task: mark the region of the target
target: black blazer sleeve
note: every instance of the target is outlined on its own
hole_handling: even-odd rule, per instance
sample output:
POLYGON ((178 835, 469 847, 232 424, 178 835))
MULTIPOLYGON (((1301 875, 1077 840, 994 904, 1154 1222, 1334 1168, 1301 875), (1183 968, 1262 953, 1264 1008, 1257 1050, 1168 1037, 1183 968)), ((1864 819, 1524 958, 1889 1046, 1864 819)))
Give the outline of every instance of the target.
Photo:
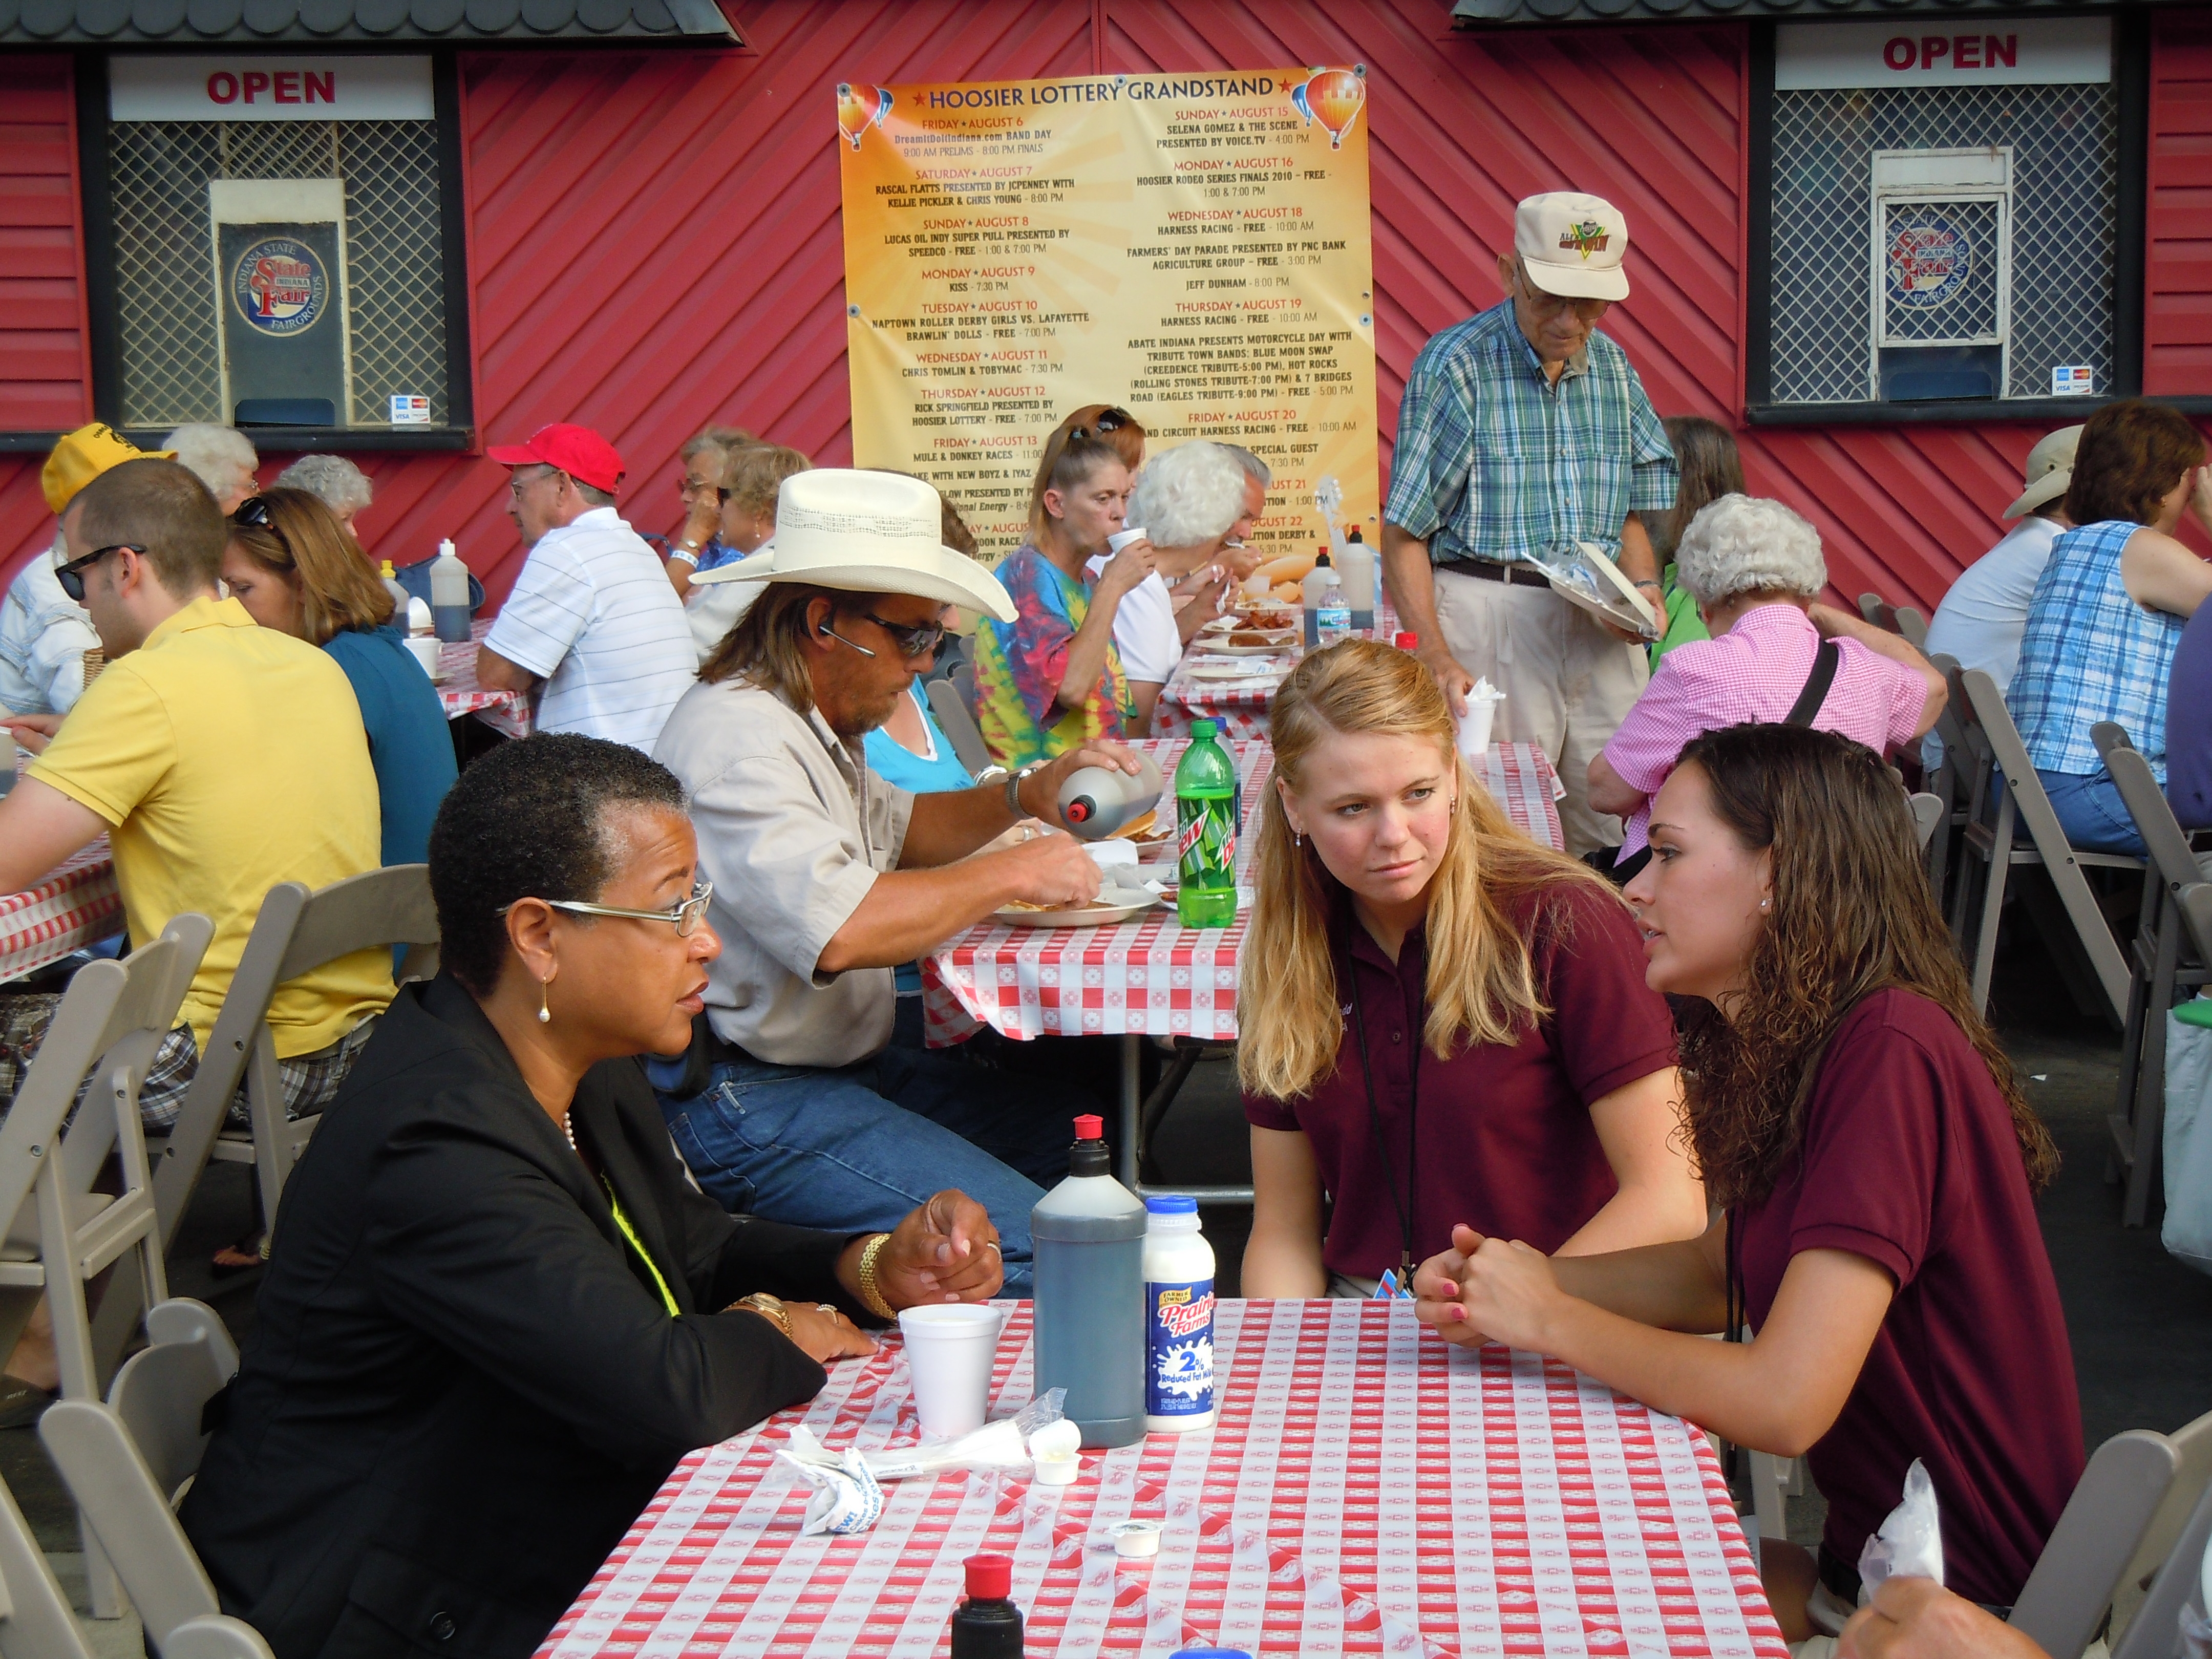
MULTIPOLYGON (((811 1398, 826 1382, 824 1370, 750 1312, 671 1315, 655 1291, 634 1273, 568 1191, 539 1168, 465 1126, 465 1114, 419 1113, 386 1144, 373 1166, 364 1204, 363 1256, 388 1306, 407 1309, 411 1323, 509 1389, 570 1425, 586 1443, 620 1465, 664 1468, 694 1448, 728 1437, 780 1408, 811 1398)), ((822 1236, 806 1234, 819 1261, 822 1236)))

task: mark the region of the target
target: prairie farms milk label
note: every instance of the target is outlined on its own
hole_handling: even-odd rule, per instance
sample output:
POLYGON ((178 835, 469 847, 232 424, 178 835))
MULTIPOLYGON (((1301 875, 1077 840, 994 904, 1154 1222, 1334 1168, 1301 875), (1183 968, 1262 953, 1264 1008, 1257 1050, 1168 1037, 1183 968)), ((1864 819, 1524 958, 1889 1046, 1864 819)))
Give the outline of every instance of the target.
POLYGON ((1212 1338, 1215 1305, 1212 1279, 1178 1283, 1146 1282, 1147 1337, 1146 1413, 1155 1416, 1203 1416, 1213 1409, 1213 1359, 1212 1338))

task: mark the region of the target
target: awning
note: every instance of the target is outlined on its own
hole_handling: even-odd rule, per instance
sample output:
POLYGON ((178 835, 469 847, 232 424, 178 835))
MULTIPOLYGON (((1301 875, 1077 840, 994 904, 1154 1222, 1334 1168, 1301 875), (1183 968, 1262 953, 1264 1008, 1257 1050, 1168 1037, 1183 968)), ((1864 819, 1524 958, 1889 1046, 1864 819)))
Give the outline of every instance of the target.
POLYGON ((653 42, 744 45, 742 39, 714 0, 0 0, 0 45, 23 46, 164 44, 184 48, 212 45, 286 46, 337 44, 601 42, 629 45, 653 42))
MULTIPOLYGON (((1990 15, 2021 15, 2117 10, 2120 0, 1456 0, 1452 15, 1455 27, 1468 30, 1503 24, 1612 23, 1650 21, 1706 21, 1726 18, 1783 18, 1808 21, 1828 17, 1990 15)), ((2169 3, 2172 0, 2149 0, 2149 3, 2169 3)))

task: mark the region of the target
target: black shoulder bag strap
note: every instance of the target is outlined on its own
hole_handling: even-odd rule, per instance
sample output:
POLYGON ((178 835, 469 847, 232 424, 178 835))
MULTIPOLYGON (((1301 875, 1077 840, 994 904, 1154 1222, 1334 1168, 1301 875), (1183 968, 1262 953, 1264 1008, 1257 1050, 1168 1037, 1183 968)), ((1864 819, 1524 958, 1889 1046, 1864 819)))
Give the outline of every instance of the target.
POLYGON ((1830 638, 1820 644, 1810 675, 1783 723, 1796 726, 1809 726, 1816 717, 1834 680, 1840 656, 1838 644, 1830 638))

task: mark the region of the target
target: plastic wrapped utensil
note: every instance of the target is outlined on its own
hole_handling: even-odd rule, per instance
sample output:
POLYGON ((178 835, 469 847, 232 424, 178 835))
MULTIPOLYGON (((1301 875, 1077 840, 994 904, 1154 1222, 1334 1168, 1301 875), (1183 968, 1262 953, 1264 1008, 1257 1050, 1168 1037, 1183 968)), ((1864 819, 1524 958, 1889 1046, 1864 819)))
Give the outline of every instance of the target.
POLYGON ((1869 1597, 1880 1584, 1890 1577, 1922 1577, 1942 1585, 1944 1575, 1938 1505, 1930 1479, 1922 1462, 1916 1458, 1906 1473, 1901 1501, 1863 1547, 1858 1565, 1863 1592, 1869 1597))

